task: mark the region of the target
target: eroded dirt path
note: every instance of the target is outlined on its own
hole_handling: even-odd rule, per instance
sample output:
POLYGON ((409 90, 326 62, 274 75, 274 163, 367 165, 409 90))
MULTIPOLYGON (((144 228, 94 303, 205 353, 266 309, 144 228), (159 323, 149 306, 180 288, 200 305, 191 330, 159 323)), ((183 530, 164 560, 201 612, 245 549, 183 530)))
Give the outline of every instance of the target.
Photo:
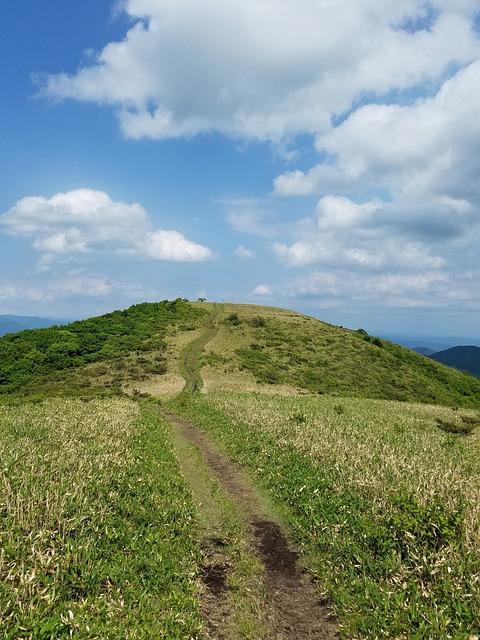
MULTIPOLYGON (((311 581, 299 568, 297 554, 292 548, 280 524, 268 514, 255 489, 236 465, 216 447, 212 441, 196 426, 182 417, 168 413, 167 419, 177 427, 181 437, 199 450, 208 468, 224 491, 233 501, 245 526, 249 547, 260 563, 265 591, 266 608, 258 612, 267 620, 258 628, 268 629, 267 636, 263 630, 260 637, 275 640, 330 640, 337 637, 330 610, 321 599, 311 581)), ((226 595, 230 567, 224 563, 212 561, 205 566, 202 578, 208 590, 210 600, 206 608, 209 637, 218 640, 231 640, 230 625, 218 623, 219 618, 227 619, 230 614, 226 595)), ((185 348, 182 355, 185 381, 183 393, 190 394, 198 393, 202 387, 200 368, 200 358, 205 345, 215 336, 221 313, 220 305, 215 305, 205 324, 205 332, 185 348)), ((223 540, 206 540, 211 556, 215 556, 215 544, 222 545, 223 540)), ((239 637, 258 638, 255 634, 241 633, 239 637)))
MULTIPOLYGON (((298 567, 296 552, 292 549, 281 526, 267 514, 255 490, 235 465, 215 447, 208 437, 194 425, 181 417, 169 414, 168 419, 177 426, 183 438, 197 447, 201 452, 206 463, 224 490, 232 497, 244 519, 253 550, 263 565, 263 574, 266 590, 268 625, 271 630, 270 638, 277 640, 325 640, 337 637, 329 609, 321 600, 311 582, 298 567)), ((203 578, 213 598, 218 598, 218 606, 226 616, 223 594, 227 584, 228 567, 220 565, 210 565, 203 578)), ((215 635, 215 631, 210 627, 211 638, 225 638, 223 634, 215 635)))

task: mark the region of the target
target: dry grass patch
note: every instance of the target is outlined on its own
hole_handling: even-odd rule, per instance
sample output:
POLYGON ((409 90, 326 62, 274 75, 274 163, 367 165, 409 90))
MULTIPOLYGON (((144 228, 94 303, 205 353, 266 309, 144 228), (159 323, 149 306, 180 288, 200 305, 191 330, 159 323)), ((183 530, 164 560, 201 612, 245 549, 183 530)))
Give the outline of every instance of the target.
POLYGON ((209 400, 233 419, 241 414, 250 427, 275 439, 280 446, 292 446, 308 456, 317 465, 335 469, 338 486, 353 485, 367 489, 375 494, 375 508, 380 515, 388 508, 392 490, 411 494, 424 506, 439 498, 453 510, 461 497, 465 502, 466 533, 469 545, 480 551, 480 430, 474 430, 468 439, 445 433, 438 429, 438 420, 451 424, 464 424, 462 418, 475 419, 478 414, 473 410, 389 401, 326 397, 319 398, 305 397, 300 399, 272 397, 258 395, 217 396, 209 400))
POLYGON ((180 393, 184 387, 185 381, 179 374, 172 373, 168 373, 161 376, 152 376, 142 381, 131 382, 122 386, 122 390, 128 395, 133 395, 142 394, 167 399, 172 398, 180 393))

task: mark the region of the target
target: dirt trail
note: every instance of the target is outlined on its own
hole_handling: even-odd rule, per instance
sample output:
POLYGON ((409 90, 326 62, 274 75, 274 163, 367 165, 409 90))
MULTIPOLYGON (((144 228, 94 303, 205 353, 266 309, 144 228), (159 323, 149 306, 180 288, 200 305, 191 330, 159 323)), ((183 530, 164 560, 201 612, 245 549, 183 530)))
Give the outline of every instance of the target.
MULTIPOLYGON (((266 514, 256 491, 237 467, 215 447, 208 437, 193 424, 181 417, 169 414, 168 419, 179 428, 182 437, 199 449, 210 470, 224 490, 233 498, 244 520, 255 553, 264 567, 264 580, 267 592, 267 602, 270 613, 269 626, 272 630, 271 640, 330 640, 337 637, 330 610, 320 598, 310 580, 297 566, 298 555, 291 548, 285 534, 279 524, 266 514)), ((203 387, 198 363, 204 346, 216 335, 221 308, 215 305, 205 324, 205 333, 187 346, 182 355, 186 383, 183 393, 197 393, 203 387)), ((221 565, 208 567, 203 579, 213 597, 218 597, 218 607, 225 616, 225 603, 222 596, 227 584, 227 568, 221 565)), ((224 635, 216 635, 217 639, 224 635)))
MULTIPOLYGON (((317 594, 313 585, 297 566, 297 553, 292 550, 281 526, 266 514, 255 490, 231 461, 219 451, 213 444, 197 427, 181 417, 169 415, 169 420, 178 426, 183 437, 199 448, 206 462, 224 490, 234 499, 244 517, 254 549, 264 567, 264 578, 267 591, 267 601, 271 613, 270 626, 273 630, 272 640, 325 640, 337 637, 329 609, 317 594)), ((213 567, 203 579, 214 595, 221 596, 226 583, 225 567, 213 567)))
POLYGON ((215 337, 218 330, 216 324, 221 312, 221 306, 215 303, 212 310, 204 324, 205 331, 200 337, 194 340, 185 347, 182 354, 183 375, 185 379, 185 385, 183 393, 196 393, 202 388, 203 384, 200 373, 199 358, 206 344, 215 337))

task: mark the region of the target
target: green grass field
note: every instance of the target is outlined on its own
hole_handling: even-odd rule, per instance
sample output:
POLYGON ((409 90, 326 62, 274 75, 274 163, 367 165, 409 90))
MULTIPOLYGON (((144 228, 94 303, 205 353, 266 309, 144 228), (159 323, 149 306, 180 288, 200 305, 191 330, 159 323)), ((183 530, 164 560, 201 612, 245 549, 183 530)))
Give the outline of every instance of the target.
POLYGON ((53 399, 37 403, 0 405, 0 637, 42 640, 57 638, 200 638, 201 623, 197 600, 197 576, 199 564, 193 504, 172 452, 167 425, 128 399, 90 401, 53 399))
POLYGON ((475 411, 385 401, 328 397, 291 397, 228 393, 194 397, 191 401, 177 401, 176 408, 200 423, 276 502, 301 550, 306 567, 315 575, 333 603, 341 625, 343 638, 468 638, 479 631, 480 609, 480 429, 475 411))
POLYGON ((320 592, 334 609, 342 639, 469 639, 480 634, 480 381, 363 332, 345 330, 286 310, 248 305, 196 303, 180 300, 143 305, 61 328, 29 331, 0 338, 0 637, 18 640, 125 638, 193 639, 207 637, 202 569, 220 550, 205 547, 205 540, 222 538, 222 562, 229 567, 227 605, 231 619, 221 620, 228 637, 268 638, 267 627, 257 621, 266 601, 261 566, 243 528, 241 510, 222 492, 192 445, 187 445, 161 412, 165 409, 190 417, 221 446, 233 462, 243 467, 283 520, 320 592))

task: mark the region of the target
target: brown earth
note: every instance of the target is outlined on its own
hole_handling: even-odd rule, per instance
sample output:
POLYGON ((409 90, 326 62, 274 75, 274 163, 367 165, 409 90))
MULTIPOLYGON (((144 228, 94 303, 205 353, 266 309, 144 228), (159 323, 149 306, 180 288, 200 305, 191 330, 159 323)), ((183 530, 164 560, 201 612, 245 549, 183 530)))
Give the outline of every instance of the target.
MULTIPOLYGON (((264 577, 270 614, 269 626, 273 631, 272 640, 329 640, 338 637, 330 610, 317 592, 311 581, 298 566, 298 555, 292 548, 280 524, 267 514, 256 492, 237 467, 213 445, 211 441, 194 425, 179 416, 168 415, 169 420, 178 426, 183 437, 198 447, 211 471, 225 491, 234 499, 244 517, 254 550, 264 567, 264 577)), ((207 609, 212 619, 227 615, 225 596, 229 566, 213 562, 204 567, 202 578, 209 591, 210 599, 207 609)), ((225 637, 217 625, 207 620, 210 637, 219 639, 225 637)), ((221 545, 222 541, 210 541, 210 546, 221 545)))

